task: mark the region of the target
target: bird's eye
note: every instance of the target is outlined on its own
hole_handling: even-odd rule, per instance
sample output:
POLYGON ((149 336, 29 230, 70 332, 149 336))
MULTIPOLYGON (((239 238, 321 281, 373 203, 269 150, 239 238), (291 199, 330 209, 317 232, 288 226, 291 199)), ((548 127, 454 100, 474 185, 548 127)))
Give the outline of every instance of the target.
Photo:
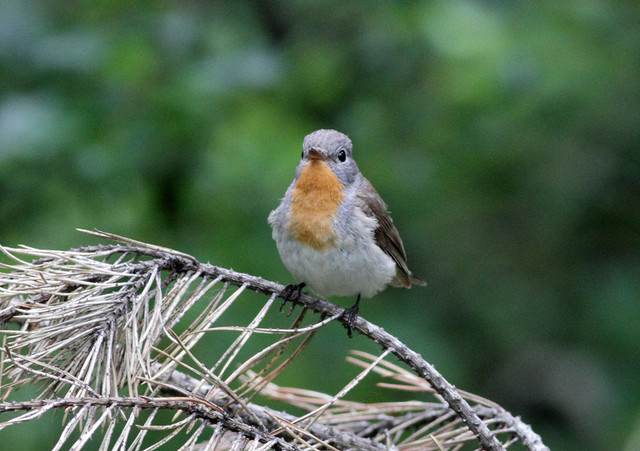
POLYGON ((338 158, 340 162, 345 162, 346 160, 346 152, 343 150, 341 150, 338 155, 338 158))

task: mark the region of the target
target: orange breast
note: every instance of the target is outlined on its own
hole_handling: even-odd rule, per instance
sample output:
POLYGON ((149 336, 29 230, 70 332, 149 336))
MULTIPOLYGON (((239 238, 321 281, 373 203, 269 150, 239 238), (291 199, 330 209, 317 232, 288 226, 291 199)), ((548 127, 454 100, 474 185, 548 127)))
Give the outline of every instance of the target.
POLYGON ((312 160, 303 167, 292 194, 291 211, 291 220, 288 226, 289 232, 299 241, 319 250, 336 246, 337 237, 332 226, 333 219, 344 197, 342 190, 344 186, 337 178, 325 161, 312 160))

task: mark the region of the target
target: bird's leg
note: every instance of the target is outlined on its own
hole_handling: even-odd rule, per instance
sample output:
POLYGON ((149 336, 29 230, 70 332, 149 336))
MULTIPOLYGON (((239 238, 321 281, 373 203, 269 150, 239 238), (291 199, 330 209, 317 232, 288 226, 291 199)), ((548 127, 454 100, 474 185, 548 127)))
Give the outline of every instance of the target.
POLYGON ((358 294, 356 302, 353 306, 349 308, 344 310, 343 315, 346 321, 348 335, 350 339, 352 336, 352 326, 354 326, 356 321, 358 317, 359 305, 361 295, 358 294))
POLYGON ((279 296, 283 299, 280 309, 281 313, 284 306, 287 301, 291 301, 293 304, 300 297, 302 289, 307 285, 303 282, 299 284, 289 284, 281 291, 279 296))

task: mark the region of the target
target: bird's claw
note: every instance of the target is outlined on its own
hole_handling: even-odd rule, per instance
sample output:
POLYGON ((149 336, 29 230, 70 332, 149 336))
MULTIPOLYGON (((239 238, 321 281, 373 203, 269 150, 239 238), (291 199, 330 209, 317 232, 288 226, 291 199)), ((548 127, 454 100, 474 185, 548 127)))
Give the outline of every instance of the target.
MULTIPOLYGON (((359 302, 357 302, 353 306, 344 310, 343 315, 346 325, 348 336, 350 338, 352 338, 352 327, 354 327, 358 317, 359 306, 359 302)), ((359 296, 357 300, 359 301, 359 296)))
POLYGON ((280 312, 282 312, 284 306, 287 301, 294 303, 298 300, 301 294, 302 290, 306 285, 304 282, 299 284, 289 284, 281 291, 279 296, 283 298, 280 308, 280 312))

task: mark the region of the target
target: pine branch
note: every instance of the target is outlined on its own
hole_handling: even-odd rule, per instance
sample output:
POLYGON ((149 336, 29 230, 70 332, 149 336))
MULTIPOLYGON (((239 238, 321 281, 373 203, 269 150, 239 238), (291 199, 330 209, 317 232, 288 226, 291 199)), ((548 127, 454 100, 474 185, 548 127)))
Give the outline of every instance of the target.
POLYGON ((4 330, 6 346, 2 351, 2 396, 4 400, 19 386, 39 380, 47 382, 38 402, 0 403, 0 410, 28 410, 19 421, 28 421, 50 409, 76 408, 58 442, 61 447, 76 427, 83 432, 74 446, 79 447, 102 425, 106 425, 104 447, 128 443, 140 410, 152 410, 132 441, 140 444, 150 429, 160 428, 167 434, 160 444, 172 440, 179 431, 187 432, 188 443, 197 444, 212 425, 216 425, 208 443, 214 447, 232 432, 235 447, 241 449, 253 441, 282 449, 293 446, 309 447, 316 443, 326 448, 375 450, 401 443, 404 449, 439 449, 476 439, 485 450, 505 449, 496 436, 511 436, 504 445, 519 441, 532 450, 548 450, 531 428, 495 404, 456 389, 423 358, 387 332, 360 317, 353 328, 386 349, 379 357, 357 353, 350 360, 364 369, 335 396, 279 387, 272 382, 286 366, 290 366, 318 329, 333 320, 342 321, 343 308, 304 293, 295 301, 304 308, 289 328, 259 327, 284 286, 261 278, 197 261, 187 254, 98 231, 86 232, 121 244, 83 247, 69 251, 46 251, 28 248, 0 249, 18 264, 0 264, 9 273, 0 273, 0 324, 19 324, 20 330, 4 330), (447 403, 366 404, 343 400, 346 394, 372 372, 397 380, 399 385, 388 387, 431 393, 447 403), (247 289, 271 296, 248 325, 219 326, 219 320, 247 289), (239 334, 213 365, 204 365, 193 350, 203 336, 225 331, 239 334), (251 402, 259 394, 307 409, 309 414, 298 417, 251 402), (165 426, 152 426, 158 410, 171 409, 187 413, 187 418, 165 426), (121 419, 114 411, 131 409, 123 431, 112 444, 115 424, 121 419), (274 337, 271 343, 256 350, 246 344, 262 333, 274 337), (303 321, 307 310, 318 312, 324 320, 305 326, 303 321), (410 368, 409 372, 383 360, 391 352, 410 368), (196 319, 181 320, 195 305, 205 305, 196 319), (168 390, 180 396, 166 398, 159 396, 168 390), (17 253, 36 258, 30 262, 19 259, 17 253), (230 295, 230 286, 240 287, 230 295), (119 396, 123 389, 129 394, 125 397, 119 396))
MULTIPOLYGON (((275 419, 279 418, 290 423, 295 423, 298 419, 293 415, 281 411, 277 411, 249 402, 247 406, 253 415, 249 415, 248 411, 236 405, 229 406, 227 397, 221 397, 210 401, 216 405, 228 409, 230 417, 237 417, 245 424, 257 426, 255 419, 259 417, 259 423, 271 430, 275 429, 279 426, 275 419)), ((338 429, 320 424, 313 424, 307 429, 310 433, 324 441, 333 443, 339 449, 347 449, 351 448, 368 451, 375 451, 388 449, 385 446, 343 431, 338 429)), ((201 386, 198 380, 179 371, 173 371, 167 379, 165 389, 170 392, 177 393, 194 392, 198 395, 205 397, 207 392, 213 388, 207 385, 201 386)), ((160 370, 160 365, 156 364, 152 366, 152 371, 160 370)))
MULTIPOLYGON (((275 449, 294 450, 295 448, 282 439, 272 436, 257 428, 250 426, 245 422, 230 417, 219 407, 202 399, 190 397, 160 398, 134 397, 85 397, 83 398, 46 399, 41 400, 5 403, 0 404, 0 413, 24 411, 41 414, 52 409, 62 409, 82 407, 110 407, 181 411, 195 418, 203 420, 211 424, 223 424, 227 430, 241 433, 246 436, 254 436, 262 443, 270 443, 275 449)), ((15 424, 22 422, 20 417, 0 425, 2 427, 11 423, 15 424)))
MULTIPOLYGON (((505 449, 488 428, 472 410, 467 402, 460 396, 458 392, 433 366, 428 363, 419 355, 383 329, 367 321, 360 316, 352 328, 387 349, 414 370, 417 374, 425 379, 459 416, 476 436, 484 449, 494 451, 505 449)), ((209 264, 201 264, 195 259, 188 256, 172 255, 168 258, 160 252, 152 256, 164 258, 164 269, 171 269, 183 271, 198 271, 211 277, 221 277, 225 281, 238 286, 244 286, 256 292, 268 294, 283 292, 284 286, 258 277, 230 270, 209 264)), ((302 292, 295 302, 324 316, 333 316, 344 311, 341 307, 324 300, 302 292)), ((89 233, 116 241, 121 241, 121 237, 97 231, 89 233)), ((347 326, 346 319, 339 315, 338 320, 347 326)))

